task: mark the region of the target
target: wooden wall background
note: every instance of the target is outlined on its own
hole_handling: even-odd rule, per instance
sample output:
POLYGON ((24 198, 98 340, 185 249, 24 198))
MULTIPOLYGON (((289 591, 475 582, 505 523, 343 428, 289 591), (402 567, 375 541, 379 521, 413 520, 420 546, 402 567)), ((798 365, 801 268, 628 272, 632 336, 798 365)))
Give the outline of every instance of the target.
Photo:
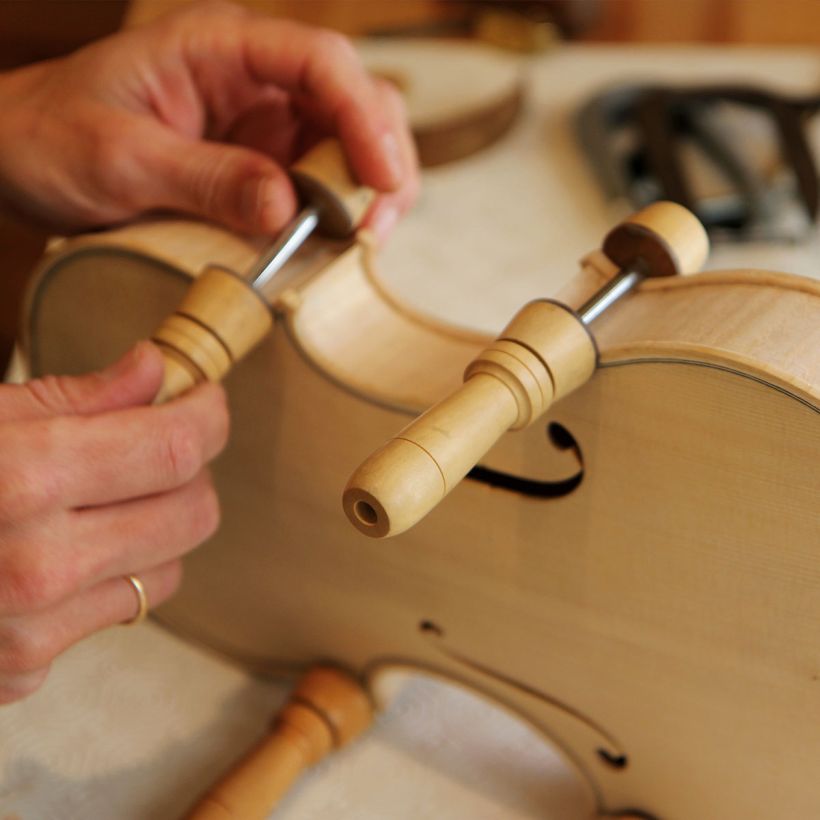
MULTIPOLYGON (((760 44, 820 44, 820 0, 592 0, 598 19, 582 38, 591 41, 679 42, 691 41, 760 44)), ((464 8, 476 3, 441 0, 238 0, 246 5, 277 15, 291 17, 332 27, 350 34, 360 34, 374 29, 414 25, 435 19, 445 19, 459 16, 464 8)), ((129 23, 143 22, 179 5, 182 0, 132 0, 128 16, 129 23)), ((580 0, 554 0, 572 5, 580 0)))
POLYGON ((598 24, 588 35, 588 39, 643 42, 700 42, 754 44, 820 44, 820 2, 816 0, 600 0, 601 17, 598 24))
MULTIPOLYGON (((584 0, 592 5, 596 20, 580 37, 586 41, 669 42, 694 41, 717 43, 776 44, 820 44, 820 0, 584 0)), ((67 53, 122 26, 149 20, 182 4, 181 0, 97 0, 0 0, 0 70, 67 53)), ((274 14, 329 26, 353 35, 380 29, 411 27, 460 17, 473 3, 436 0, 242 0, 246 5, 274 14)), ((0 277, 0 368, 4 366, 15 332, 21 294, 26 275, 43 249, 45 233, 0 211, 0 256, 3 268, 0 277)), ((571 5, 579 0, 562 0, 571 5)))

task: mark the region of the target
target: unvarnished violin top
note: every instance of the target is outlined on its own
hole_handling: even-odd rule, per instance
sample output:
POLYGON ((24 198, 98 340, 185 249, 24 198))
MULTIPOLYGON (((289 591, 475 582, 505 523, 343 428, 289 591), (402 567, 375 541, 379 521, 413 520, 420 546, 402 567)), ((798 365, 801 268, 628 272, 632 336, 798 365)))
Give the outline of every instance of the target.
MULTIPOLYGON (((458 383, 463 367, 487 342, 488 336, 424 316, 393 298, 380 279, 374 249, 368 235, 362 232, 352 244, 310 240, 293 262, 289 286, 272 300, 272 309, 285 319, 295 341, 316 366, 349 389, 398 409, 417 413, 458 383)), ((598 344, 602 367, 637 358, 691 358, 729 367, 734 363, 814 404, 820 400, 820 282, 779 272, 735 270, 647 280, 635 295, 595 321, 592 328, 598 344)), ((57 261, 91 253, 138 255, 169 266, 187 277, 194 277, 209 263, 243 271, 252 262, 260 246, 214 226, 183 219, 137 224, 106 233, 61 241, 41 268, 53 268, 57 261)), ((580 272, 556 294, 546 294, 576 307, 614 273, 615 266, 598 250, 583 257, 580 272)))

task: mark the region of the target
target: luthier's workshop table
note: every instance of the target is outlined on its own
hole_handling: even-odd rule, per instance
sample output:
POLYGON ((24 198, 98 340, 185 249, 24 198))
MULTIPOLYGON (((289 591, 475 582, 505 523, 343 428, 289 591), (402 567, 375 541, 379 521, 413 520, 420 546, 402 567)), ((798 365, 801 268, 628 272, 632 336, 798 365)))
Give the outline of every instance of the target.
MULTIPOLYGON (((820 82, 820 57, 812 51, 625 48, 569 47, 533 62, 526 118, 503 142, 476 157, 427 173, 423 199, 384 254, 381 267, 394 292, 414 305, 454 322, 495 331, 528 299, 549 294, 576 270, 576 258, 598 244, 613 219, 572 140, 569 122, 574 107, 587 93, 620 79, 745 80, 797 91, 813 90, 820 82)), ((0 820, 170 820, 179 816, 195 794, 262 731, 285 689, 255 681, 229 665, 147 623, 134 629, 113 629, 88 640, 58 660, 45 687, 29 700, 0 709, 0 820)), ((413 686, 367 737, 308 776, 274 815, 282 820, 322 818, 366 820, 448 818, 455 820, 578 819, 591 815, 591 797, 527 731, 460 694, 413 686)), ((794 247, 750 245, 718 248, 709 267, 760 267, 815 275, 820 268, 820 234, 794 247)))

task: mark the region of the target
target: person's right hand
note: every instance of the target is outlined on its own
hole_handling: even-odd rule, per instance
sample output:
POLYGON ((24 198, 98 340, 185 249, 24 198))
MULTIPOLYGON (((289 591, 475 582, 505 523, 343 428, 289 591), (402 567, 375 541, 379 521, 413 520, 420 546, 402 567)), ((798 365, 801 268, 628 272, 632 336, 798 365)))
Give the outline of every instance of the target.
POLYGON ((401 96, 392 85, 367 73, 349 40, 336 32, 256 13, 230 3, 208 2, 189 4, 145 26, 122 31, 67 56, 0 75, 0 202, 46 224, 72 230, 121 222, 158 209, 190 213, 249 234, 275 235, 294 215, 298 199, 285 169, 322 138, 339 138, 356 179, 380 193, 363 224, 382 240, 417 197, 419 182, 415 151, 401 96))
POLYGON ((227 438, 228 416, 222 387, 207 384, 164 406, 148 406, 159 388, 163 371, 162 356, 152 344, 141 342, 112 369, 81 377, 48 377, 21 385, 0 385, 0 703, 14 701, 36 690, 46 677, 51 661, 72 644, 96 631, 131 619, 139 608, 135 591, 123 576, 134 574, 143 582, 150 607, 162 602, 174 592, 181 579, 180 557, 214 533, 219 521, 218 503, 205 464, 222 450, 227 438))

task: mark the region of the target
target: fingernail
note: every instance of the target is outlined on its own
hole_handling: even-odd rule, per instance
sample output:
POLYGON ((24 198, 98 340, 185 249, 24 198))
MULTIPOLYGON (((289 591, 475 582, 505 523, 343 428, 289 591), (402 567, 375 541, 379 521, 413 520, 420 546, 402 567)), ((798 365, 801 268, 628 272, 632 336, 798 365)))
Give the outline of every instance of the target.
POLYGON ((104 370, 101 374, 105 379, 111 381, 122 377, 134 369, 144 354, 146 342, 140 341, 125 354, 116 362, 104 370))
POLYGON ((393 205, 384 205, 377 210, 372 219, 369 226, 380 244, 384 242, 393 230, 397 223, 399 218, 399 211, 397 207, 393 205))
POLYGON ((389 132, 383 135, 381 141, 383 154, 391 179, 391 184, 393 188, 397 188, 401 183, 403 176, 403 169, 398 141, 393 133, 389 132))
POLYGON ((282 228, 294 214, 296 207, 296 200, 293 192, 288 192, 287 187, 282 185, 280 180, 264 177, 246 182, 242 192, 242 210, 243 220, 247 225, 249 230, 265 233, 274 233, 282 228))
POLYGON ((242 189, 240 207, 242 220, 249 229, 254 230, 258 227, 265 188, 268 180, 255 178, 244 183, 242 189))

